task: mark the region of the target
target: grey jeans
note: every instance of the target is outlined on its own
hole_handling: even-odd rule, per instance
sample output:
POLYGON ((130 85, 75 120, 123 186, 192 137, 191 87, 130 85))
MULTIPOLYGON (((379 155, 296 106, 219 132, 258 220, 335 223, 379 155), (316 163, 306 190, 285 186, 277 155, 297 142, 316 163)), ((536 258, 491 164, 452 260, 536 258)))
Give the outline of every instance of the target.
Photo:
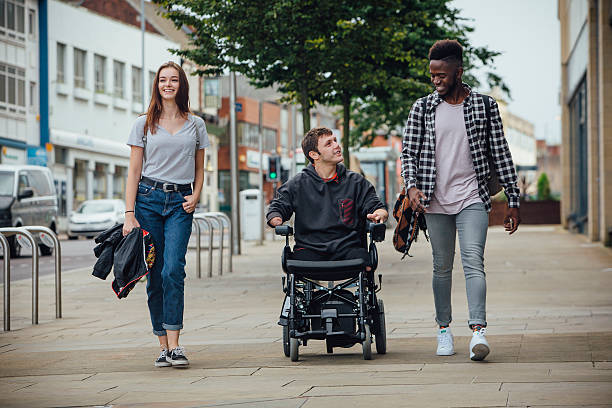
POLYGON ((476 203, 465 208, 456 215, 434 214, 425 214, 433 255, 433 279, 432 283, 436 313, 436 322, 441 326, 448 326, 452 320, 451 292, 452 282, 452 274, 455 251, 456 233, 458 231, 461 257, 466 283, 466 288, 469 312, 468 325, 480 324, 486 327, 486 284, 484 268, 484 251, 488 226, 488 214, 483 203, 476 203))

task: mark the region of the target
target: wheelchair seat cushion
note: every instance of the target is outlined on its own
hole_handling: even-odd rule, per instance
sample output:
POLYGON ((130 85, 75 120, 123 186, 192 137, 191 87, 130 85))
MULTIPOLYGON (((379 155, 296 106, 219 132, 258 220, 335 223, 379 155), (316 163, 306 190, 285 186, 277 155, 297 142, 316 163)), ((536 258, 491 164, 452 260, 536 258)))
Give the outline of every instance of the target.
POLYGON ((366 263, 364 259, 359 258, 357 259, 352 259, 336 261, 317 261, 287 260, 287 272, 295 274, 309 279, 320 280, 340 280, 352 278, 356 276, 365 269, 366 263))

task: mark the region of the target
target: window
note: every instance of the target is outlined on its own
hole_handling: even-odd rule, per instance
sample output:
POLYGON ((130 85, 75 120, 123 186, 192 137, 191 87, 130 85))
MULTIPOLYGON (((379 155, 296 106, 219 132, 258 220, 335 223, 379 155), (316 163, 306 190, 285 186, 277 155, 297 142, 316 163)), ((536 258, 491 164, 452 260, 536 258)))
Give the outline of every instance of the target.
POLYGON ((132 66, 132 96, 133 102, 138 103, 142 102, 143 97, 142 88, 142 70, 136 66, 132 66))
POLYGON ((117 61, 113 61, 114 81, 114 96, 118 98, 124 98, 124 78, 125 64, 121 62, 117 61))
POLYGON ((24 171, 19 173, 18 184, 18 194, 22 194, 25 189, 31 186, 30 185, 28 178, 24 171))
POLYGON ((0 35, 16 40, 25 41, 25 15, 24 0, 0 0, 0 35))
POLYGON ((57 59, 57 74, 56 81, 59 83, 65 83, 65 63, 66 45, 61 43, 57 43, 56 57, 57 59))
POLYGON ((149 78, 148 89, 150 93, 152 89, 155 81, 156 72, 152 71, 149 71, 149 78))
POLYGON ((28 34, 33 37, 36 35, 36 29, 37 25, 36 16, 36 11, 32 9, 28 9, 28 34))
POLYGON ((86 75, 85 77, 86 69, 86 51, 74 47, 74 86, 77 88, 86 88, 86 75))
POLYGON ((237 128, 237 134, 238 144, 244 146, 255 148, 258 148, 259 133, 257 124, 255 125, 243 122, 239 122, 237 128))
POLYGON ((263 128, 263 150, 276 152, 276 140, 277 134, 276 130, 273 129, 263 128))
POLYGON ((18 113, 25 113, 24 109, 26 102, 26 90, 25 71, 22 69, 3 64, 0 64, 0 111, 7 111, 18 113))
POLYGON ((106 72, 105 68, 106 64, 106 58, 103 56, 95 54, 94 57, 94 66, 95 82, 94 87, 96 92, 105 93, 105 82, 106 72))
POLYGON ((30 105, 31 107, 36 108, 37 106, 37 94, 36 89, 37 91, 36 83, 34 82, 30 82, 30 88, 29 86, 30 96, 30 105))
POLYGON ((215 78, 204 78, 204 108, 216 108, 220 107, 219 86, 219 79, 215 78))
POLYGON ((41 171, 30 171, 29 175, 29 179, 32 187, 34 191, 35 196, 45 196, 52 195, 53 191, 50 185, 49 180, 46 175, 46 174, 41 171))

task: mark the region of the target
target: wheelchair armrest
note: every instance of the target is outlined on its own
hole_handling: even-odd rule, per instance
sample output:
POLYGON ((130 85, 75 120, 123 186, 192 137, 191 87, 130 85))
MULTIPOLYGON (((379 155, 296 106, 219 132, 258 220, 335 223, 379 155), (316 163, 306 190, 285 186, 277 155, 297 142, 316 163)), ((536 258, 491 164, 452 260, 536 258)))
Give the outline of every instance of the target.
POLYGON ((287 225, 281 225, 275 227, 275 233, 276 235, 287 236, 293 235, 293 229, 291 226, 287 225))
POLYGON ((385 238, 386 226, 384 223, 376 223, 368 222, 367 229, 371 236, 372 240, 376 242, 380 242, 384 241, 385 238))

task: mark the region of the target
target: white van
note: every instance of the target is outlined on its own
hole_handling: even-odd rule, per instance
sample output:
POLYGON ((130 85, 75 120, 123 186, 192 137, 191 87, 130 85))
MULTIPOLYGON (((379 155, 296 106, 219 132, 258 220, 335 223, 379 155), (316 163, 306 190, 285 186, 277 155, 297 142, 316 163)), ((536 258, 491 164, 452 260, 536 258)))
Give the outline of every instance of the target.
MULTIPOLYGON (((29 165, 0 165, 0 227, 39 226, 45 226, 56 232, 57 228, 58 202, 51 172, 48 167, 29 165)), ((10 246, 11 257, 16 257, 20 255, 21 249, 14 236, 8 238, 10 246)), ((39 242, 40 251, 42 255, 51 255, 53 249, 39 242)), ((36 238, 39 234, 34 234, 36 238)))

